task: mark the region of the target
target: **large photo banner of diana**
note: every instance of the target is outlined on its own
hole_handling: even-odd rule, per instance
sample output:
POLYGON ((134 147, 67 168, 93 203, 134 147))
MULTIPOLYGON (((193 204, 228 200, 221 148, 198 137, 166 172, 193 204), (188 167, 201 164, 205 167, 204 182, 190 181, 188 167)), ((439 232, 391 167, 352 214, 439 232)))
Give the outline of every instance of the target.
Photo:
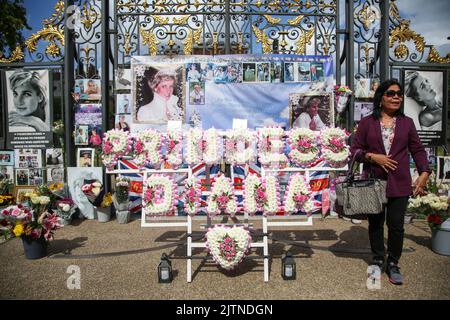
MULTIPOLYGON (((315 95, 332 94, 334 80, 332 57, 326 56, 277 55, 226 55, 224 56, 183 56, 171 58, 165 57, 132 57, 131 66, 133 78, 131 131, 135 132, 149 127, 165 131, 168 121, 179 120, 183 122, 184 128, 197 127, 204 129, 214 128, 227 130, 233 128, 233 118, 248 119, 248 129, 254 129, 266 126, 278 126, 287 129, 291 127, 289 98, 291 94, 302 94, 315 95)), ((326 106, 330 110, 323 110, 330 120, 328 125, 333 126, 334 99, 330 99, 330 103, 326 106)))
POLYGON ((446 141, 448 95, 447 82, 447 72, 442 70, 405 69, 403 72, 404 92, 404 111, 405 115, 412 118, 421 141, 424 145, 429 147, 445 145, 446 141))
POLYGON ((6 112, 8 121, 7 130, 7 142, 8 148, 36 148, 40 149, 52 147, 52 112, 51 77, 49 70, 22 69, 17 69, 4 72, 6 87, 6 112))

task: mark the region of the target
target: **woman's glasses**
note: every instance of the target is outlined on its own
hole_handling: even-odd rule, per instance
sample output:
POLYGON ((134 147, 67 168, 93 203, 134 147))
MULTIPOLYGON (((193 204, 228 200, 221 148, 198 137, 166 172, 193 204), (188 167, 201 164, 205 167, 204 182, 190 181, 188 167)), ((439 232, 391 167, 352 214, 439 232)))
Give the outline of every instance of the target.
POLYGON ((403 97, 403 91, 399 90, 400 91, 391 90, 389 90, 385 92, 385 94, 387 97, 391 97, 391 98, 395 96, 396 95, 401 98, 403 97))

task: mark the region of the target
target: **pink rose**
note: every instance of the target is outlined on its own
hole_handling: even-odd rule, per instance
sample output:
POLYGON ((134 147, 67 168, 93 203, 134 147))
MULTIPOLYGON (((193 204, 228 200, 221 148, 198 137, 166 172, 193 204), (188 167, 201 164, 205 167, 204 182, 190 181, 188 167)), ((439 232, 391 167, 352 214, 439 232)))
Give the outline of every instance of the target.
POLYGON ((138 154, 139 152, 139 154, 143 152, 144 147, 142 143, 139 140, 135 145, 135 149, 138 154))
POLYGON ((105 154, 109 154, 112 151, 113 147, 109 141, 107 141, 103 146, 103 151, 105 154))

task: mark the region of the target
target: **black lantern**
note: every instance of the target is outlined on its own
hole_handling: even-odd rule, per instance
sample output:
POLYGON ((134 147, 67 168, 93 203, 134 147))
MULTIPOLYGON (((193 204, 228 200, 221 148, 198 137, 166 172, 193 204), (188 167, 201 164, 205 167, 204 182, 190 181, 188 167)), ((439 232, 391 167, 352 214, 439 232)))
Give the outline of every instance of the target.
POLYGON ((169 283, 173 280, 173 276, 171 262, 166 254, 167 253, 163 253, 161 257, 161 261, 158 266, 158 277, 159 283, 169 283))
POLYGON ((282 271, 281 269, 282 274, 282 278, 285 280, 292 280, 296 279, 296 264, 290 252, 287 252, 282 258, 282 271))

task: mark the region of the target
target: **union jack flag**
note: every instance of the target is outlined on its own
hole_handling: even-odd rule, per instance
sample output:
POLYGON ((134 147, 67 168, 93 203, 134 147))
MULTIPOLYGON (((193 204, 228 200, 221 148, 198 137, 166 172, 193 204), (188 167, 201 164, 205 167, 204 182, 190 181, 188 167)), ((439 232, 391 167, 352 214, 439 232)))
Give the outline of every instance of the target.
POLYGON ((209 170, 209 175, 210 181, 208 181, 207 176, 207 167, 205 163, 201 163, 192 167, 192 173, 195 177, 201 181, 201 188, 202 192, 201 197, 201 204, 200 213, 202 212, 206 214, 207 200, 208 195, 209 197, 210 192, 210 188, 220 172, 220 166, 218 165, 211 166, 209 170))
MULTIPOLYGON (((143 180, 143 175, 140 173, 126 173, 121 175, 130 179, 130 191, 129 196, 131 204, 130 207, 130 212, 135 213, 140 212, 142 208, 142 202, 143 180)), ((119 163, 119 170, 139 170, 138 166, 133 163, 132 161, 128 160, 120 160, 119 163)))
POLYGON ((322 204, 322 195, 323 191, 327 189, 329 186, 329 172, 327 171, 317 171, 315 172, 310 172, 310 185, 312 193, 314 200, 315 206, 317 210, 321 210, 322 204))

